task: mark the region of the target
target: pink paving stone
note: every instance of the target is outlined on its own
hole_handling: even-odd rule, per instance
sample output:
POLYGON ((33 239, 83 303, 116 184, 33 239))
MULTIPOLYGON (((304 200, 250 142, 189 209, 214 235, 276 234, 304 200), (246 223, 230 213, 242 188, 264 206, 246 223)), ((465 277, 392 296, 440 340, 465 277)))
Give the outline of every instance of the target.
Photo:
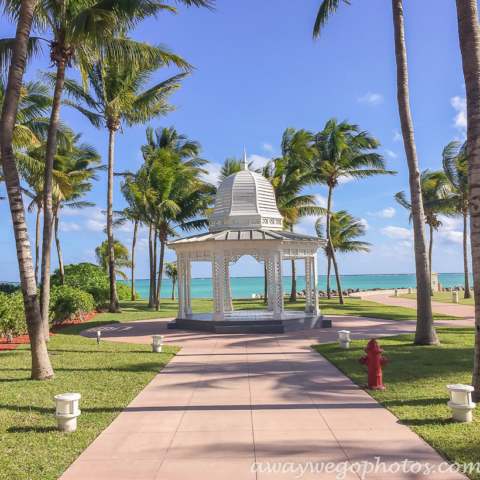
MULTIPOLYGON (((64 474, 64 479, 179 480, 293 479, 296 475, 286 474, 251 473, 251 465, 255 460, 312 461, 336 462, 372 459, 379 454, 392 463, 408 456, 435 462, 441 462, 439 454, 326 360, 311 349, 310 345, 338 339, 338 329, 349 329, 353 339, 378 337, 415 331, 415 322, 404 321, 400 322, 367 318, 336 316, 333 329, 296 332, 283 335, 218 335, 166 330, 167 319, 132 322, 102 332, 102 339, 107 340, 149 344, 153 334, 164 334, 164 343, 183 347, 180 352, 85 451, 64 474)), ((392 474, 372 475, 365 478, 388 480, 400 478, 426 478, 392 474)), ((336 475, 306 472, 301 478, 331 479, 336 475)), ((435 322, 439 324, 472 325, 471 320, 435 322)), ((449 474, 434 477, 443 480, 455 480, 466 477, 449 474)), ((92 339, 96 337, 95 329, 81 334, 92 339)), ((345 478, 359 478, 356 474, 349 473, 345 478)))

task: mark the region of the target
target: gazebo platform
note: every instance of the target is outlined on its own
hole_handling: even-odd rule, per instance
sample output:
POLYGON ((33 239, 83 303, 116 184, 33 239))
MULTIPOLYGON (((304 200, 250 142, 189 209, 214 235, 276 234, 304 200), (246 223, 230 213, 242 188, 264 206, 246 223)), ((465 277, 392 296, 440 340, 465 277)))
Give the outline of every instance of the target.
POLYGON ((199 331, 206 331, 214 333, 224 334, 268 333, 279 334, 294 331, 311 329, 330 328, 332 325, 331 321, 323 316, 301 311, 285 311, 285 319, 281 320, 273 320, 273 311, 261 310, 241 310, 237 311, 225 313, 225 319, 213 321, 213 312, 191 314, 182 319, 178 318, 168 323, 168 329, 179 329, 199 331))

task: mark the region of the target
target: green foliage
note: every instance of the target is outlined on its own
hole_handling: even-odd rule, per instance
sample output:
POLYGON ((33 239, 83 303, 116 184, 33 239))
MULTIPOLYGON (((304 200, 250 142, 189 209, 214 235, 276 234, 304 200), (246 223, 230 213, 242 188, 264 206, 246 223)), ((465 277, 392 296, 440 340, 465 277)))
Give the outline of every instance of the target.
POLYGON ((0 293, 9 294, 15 293, 21 291, 21 286, 12 284, 11 284, 4 283, 0 284, 0 293))
POLYGON ((18 336, 24 333, 27 329, 25 318, 23 297, 21 293, 15 293, 8 295, 0 292, 0 336, 8 338, 11 343, 13 337, 18 336))
POLYGON ((90 312, 95 309, 95 302, 92 295, 78 288, 72 287, 68 285, 64 285, 60 286, 52 287, 50 294, 50 321, 55 323, 65 321, 76 319, 76 318, 83 319, 84 314, 90 312))
MULTIPOLYGON (((131 298, 131 287, 125 283, 117 282, 117 292, 118 300, 130 300, 131 298)), ((136 291, 135 292, 135 298, 137 299, 141 299, 141 298, 140 294, 136 291)))

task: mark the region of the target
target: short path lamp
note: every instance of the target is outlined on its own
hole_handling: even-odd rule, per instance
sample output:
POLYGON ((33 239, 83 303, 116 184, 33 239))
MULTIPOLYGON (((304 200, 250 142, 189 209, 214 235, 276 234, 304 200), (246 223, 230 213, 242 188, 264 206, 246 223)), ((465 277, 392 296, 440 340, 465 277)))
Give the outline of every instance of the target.
POLYGON ((350 335, 350 331, 345 330, 341 330, 338 332, 339 334, 340 348, 343 349, 349 349, 349 344, 350 338, 349 333, 350 335))
POLYGON ((412 288, 408 288, 408 294, 412 294, 412 288))
POLYGON ((100 345, 101 339, 101 331, 99 331, 101 330, 97 331, 97 344, 100 345))
POLYGON ((455 303, 459 303, 459 296, 457 291, 453 291, 455 292, 452 292, 452 302, 455 303))
POLYGON ((447 389, 450 393, 450 400, 447 404, 452 410, 453 422, 468 423, 472 422, 472 411, 477 405, 471 401, 471 393, 474 389, 472 386, 460 384, 455 384, 453 385, 447 385, 447 389))
POLYGON ((58 430, 64 432, 72 432, 76 430, 77 426, 77 418, 81 413, 78 407, 78 402, 81 397, 81 395, 77 393, 65 393, 54 396, 54 400, 56 401, 56 411, 54 415, 58 423, 58 430))
POLYGON ((395 289, 394 294, 395 297, 398 297, 399 296, 399 292, 398 289, 395 289))
POLYGON ((162 335, 153 335, 152 338, 152 348, 154 353, 161 353, 162 351, 163 340, 164 336, 162 335))

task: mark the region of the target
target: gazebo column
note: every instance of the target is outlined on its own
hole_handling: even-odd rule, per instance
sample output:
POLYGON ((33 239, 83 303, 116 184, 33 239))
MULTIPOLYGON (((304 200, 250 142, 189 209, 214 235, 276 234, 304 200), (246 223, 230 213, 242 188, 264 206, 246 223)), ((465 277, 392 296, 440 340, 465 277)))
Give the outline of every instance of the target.
POLYGON ((311 276, 312 266, 311 257, 307 257, 305 260, 305 269, 306 297, 306 301, 305 312, 311 313, 313 309, 312 300, 312 285, 311 276))
POLYGON ((316 252, 312 259, 313 271, 313 284, 314 282, 313 293, 314 296, 313 301, 313 313, 316 315, 320 315, 319 303, 318 288, 318 257, 316 252))
POLYGON ((282 257, 282 251, 275 251, 272 255, 271 260, 273 288, 270 290, 273 290, 273 318, 276 320, 281 320, 285 319, 284 304, 283 274, 282 257))
POLYGON ((178 313, 177 317, 181 319, 185 318, 184 303, 184 266, 183 261, 181 257, 181 253, 178 253, 177 256, 178 281, 178 313))
POLYGON ((225 316, 224 286, 224 281, 225 261, 223 249, 221 250, 214 249, 212 252, 212 275, 213 297, 213 302, 214 306, 213 311, 213 320, 215 321, 224 320, 225 316))
POLYGON ((187 259, 184 263, 185 266, 184 271, 185 271, 184 276, 185 287, 184 292, 184 306, 185 314, 192 314, 191 299, 191 261, 187 259))
POLYGON ((231 291, 231 286, 229 272, 229 263, 230 263, 228 258, 226 258, 225 261, 225 274, 224 283, 225 281, 224 289, 226 293, 225 304, 225 312, 229 312, 233 311, 233 305, 231 291))
POLYGON ((268 307, 268 311, 273 311, 274 297, 273 285, 272 274, 272 262, 270 257, 265 257, 264 261, 265 261, 266 270, 267 294, 268 307))

